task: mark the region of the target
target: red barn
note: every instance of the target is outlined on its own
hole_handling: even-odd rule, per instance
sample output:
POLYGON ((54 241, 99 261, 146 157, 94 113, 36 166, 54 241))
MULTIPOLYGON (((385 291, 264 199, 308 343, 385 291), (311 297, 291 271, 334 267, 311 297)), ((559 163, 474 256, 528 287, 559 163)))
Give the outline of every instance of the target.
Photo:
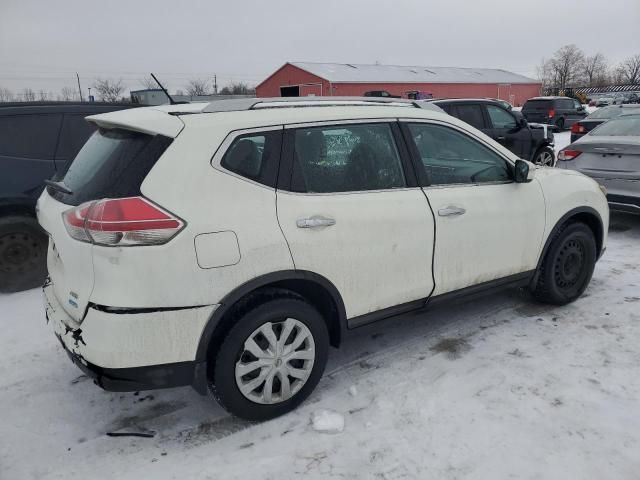
POLYGON ((541 82, 524 76, 500 69, 477 68, 440 67, 322 63, 304 62, 294 62, 285 64, 256 87, 256 96, 261 97, 300 96, 362 96, 366 91, 385 90, 391 94, 407 98, 410 92, 420 92, 424 94, 431 94, 436 98, 461 98, 488 97, 506 100, 515 105, 522 105, 527 99, 541 94, 541 82))

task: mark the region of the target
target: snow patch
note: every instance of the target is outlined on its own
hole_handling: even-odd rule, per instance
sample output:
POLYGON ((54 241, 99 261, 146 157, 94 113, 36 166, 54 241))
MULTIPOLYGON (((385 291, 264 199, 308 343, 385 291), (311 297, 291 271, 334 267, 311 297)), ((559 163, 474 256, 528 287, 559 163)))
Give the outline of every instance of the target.
POLYGON ((314 430, 321 433, 335 434, 340 433, 344 430, 345 422, 343 415, 333 410, 320 410, 313 413, 311 418, 313 431, 314 430))
POLYGON ((354 397, 357 396, 358 392, 357 388, 355 385, 351 385, 353 386, 350 386, 348 391, 350 395, 354 397))

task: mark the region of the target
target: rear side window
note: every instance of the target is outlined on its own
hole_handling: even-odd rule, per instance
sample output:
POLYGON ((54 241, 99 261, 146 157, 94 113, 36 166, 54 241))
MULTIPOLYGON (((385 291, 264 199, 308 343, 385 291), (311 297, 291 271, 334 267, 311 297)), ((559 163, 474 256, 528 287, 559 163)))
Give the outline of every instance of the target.
POLYGON ((48 193, 65 204, 78 205, 86 201, 107 198, 120 198, 139 195, 142 182, 157 161, 171 143, 173 139, 159 135, 155 136, 121 129, 100 129, 92 135, 79 152, 64 174, 62 180, 64 184, 73 193, 65 194, 48 187, 48 193))
POLYGON ((453 111, 453 115, 476 128, 480 129, 485 128, 485 124, 481 106, 479 105, 456 105, 453 111))
POLYGON ((53 160, 63 115, 57 114, 43 115, 12 115, 0 117, 0 155, 14 157, 53 160))
POLYGON ((84 115, 73 115, 65 114, 56 153, 56 159, 69 160, 74 158, 97 127, 85 120, 84 115))
POLYGON ((620 116, 602 124, 588 134, 591 136, 640 136, 640 115, 630 115, 628 116, 620 116))
POLYGON ((528 100, 523 107, 523 111, 536 111, 549 110, 553 108, 553 102, 550 100, 528 100))
POLYGON ((299 129, 295 131, 294 162, 292 177, 292 191, 321 193, 380 190, 406 187, 406 182, 400 158, 390 126, 386 124, 355 124, 349 125, 299 129))
POLYGON ((282 134, 281 130, 248 134, 236 137, 226 152, 221 162, 222 167, 243 177, 271 187, 275 187, 280 154, 281 138, 282 134))

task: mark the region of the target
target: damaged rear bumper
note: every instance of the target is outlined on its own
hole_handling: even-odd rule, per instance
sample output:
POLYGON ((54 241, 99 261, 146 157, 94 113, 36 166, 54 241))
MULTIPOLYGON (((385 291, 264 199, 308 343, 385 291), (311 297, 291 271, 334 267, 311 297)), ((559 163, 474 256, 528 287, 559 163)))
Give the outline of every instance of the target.
POLYGON ((134 391, 191 385, 201 393, 206 393, 206 362, 195 362, 197 349, 202 331, 217 305, 156 311, 146 309, 131 313, 121 308, 115 313, 89 307, 81 324, 69 317, 58 301, 49 282, 43 289, 47 321, 72 361, 99 386, 108 391, 134 391))

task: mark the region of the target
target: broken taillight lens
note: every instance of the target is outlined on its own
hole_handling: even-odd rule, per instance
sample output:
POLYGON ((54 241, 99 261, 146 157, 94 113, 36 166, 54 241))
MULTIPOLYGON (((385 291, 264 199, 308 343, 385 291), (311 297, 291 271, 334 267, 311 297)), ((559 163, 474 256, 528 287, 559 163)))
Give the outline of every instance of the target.
POLYGON ((131 197, 119 199, 104 199, 86 203, 63 213, 63 220, 68 233, 73 238, 80 241, 106 246, 127 246, 156 245, 165 243, 175 236, 185 226, 183 221, 141 197, 131 197))
POLYGON ((581 154, 582 152, 577 150, 569 149, 563 149, 565 150, 561 150, 558 154, 558 160, 561 161, 568 161, 573 160, 581 154))

